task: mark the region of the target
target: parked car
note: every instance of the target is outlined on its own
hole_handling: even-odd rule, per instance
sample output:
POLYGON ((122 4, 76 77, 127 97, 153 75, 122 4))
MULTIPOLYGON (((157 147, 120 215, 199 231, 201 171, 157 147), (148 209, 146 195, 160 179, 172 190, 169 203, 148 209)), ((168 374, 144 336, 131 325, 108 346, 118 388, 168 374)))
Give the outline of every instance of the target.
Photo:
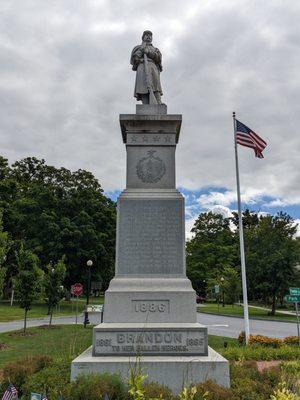
POLYGON ((199 304, 203 303, 205 301, 205 297, 201 295, 196 295, 196 303, 199 304))

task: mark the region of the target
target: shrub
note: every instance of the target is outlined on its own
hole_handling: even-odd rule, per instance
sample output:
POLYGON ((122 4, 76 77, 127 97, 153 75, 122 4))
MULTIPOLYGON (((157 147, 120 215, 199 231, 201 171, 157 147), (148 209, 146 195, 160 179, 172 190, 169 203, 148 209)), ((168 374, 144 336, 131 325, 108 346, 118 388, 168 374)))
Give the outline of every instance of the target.
POLYGON ((202 400, 204 395, 207 393, 205 399, 210 400, 237 400, 237 399, 234 395, 232 389, 226 388, 223 387, 218 385, 214 382, 210 380, 203 383, 199 383, 194 385, 196 386, 197 392, 195 396, 195 400, 202 400))
POLYGON ((146 399, 157 398, 161 396, 163 400, 169 400, 173 399, 172 391, 166 386, 158 384, 159 383, 153 382, 147 382, 143 384, 143 391, 146 399))
MULTIPOLYGON (((195 386, 191 386, 190 388, 184 387, 180 393, 178 395, 178 399, 181 400, 194 400, 197 393, 197 390, 195 386)), ((206 400, 207 398, 208 393, 205 393, 202 397, 202 399, 200 400, 206 400)))
POLYGON ((282 342, 283 343, 281 339, 274 338, 270 338, 266 336, 260 335, 250 335, 249 340, 249 344, 260 344, 266 346, 277 348, 281 346, 282 342))
POLYGON ((273 388, 276 387, 281 378, 280 373, 280 368, 276 367, 262 372, 259 372, 254 362, 245 362, 243 363, 239 362, 231 365, 231 387, 234 394, 234 399, 243 400, 265 400, 270 398, 270 396, 273 392, 273 388))
POLYGON ((300 399, 300 361, 289 361, 291 362, 287 362, 281 363, 282 376, 282 380, 286 383, 286 388, 292 391, 293 392, 298 393, 300 399))
POLYGON ((2 371, 2 377, 3 375, 2 384, 2 388, 6 388, 10 381, 17 387, 19 394, 22 395, 23 390, 22 388, 24 384, 31 375, 39 371, 48 366, 53 362, 51 357, 43 355, 38 356, 29 357, 5 364, 2 371))
POLYGON ((22 387, 23 395, 29 397, 31 392, 43 393, 46 389, 47 395, 48 400, 55 400, 59 397, 60 393, 65 397, 69 395, 70 391, 70 362, 57 362, 49 366, 30 376, 22 387))
POLYGON ((273 400, 299 400, 299 399, 298 395, 287 388, 285 382, 283 382, 279 385, 278 389, 273 392, 273 395, 270 396, 270 399, 273 400))
POLYGON ((299 344, 299 340, 297 336, 289 336, 284 339, 283 338, 283 343, 287 344, 288 345, 297 345, 299 344))
MULTIPOLYGON (((249 344, 260 344, 265 346, 274 347, 276 348, 281 346, 282 345, 298 345, 299 341, 297 336, 289 336, 283 339, 273 338, 261 335, 250 335, 249 338, 249 344)), ((239 334, 238 339, 238 341, 240 345, 244 345, 246 344, 245 337, 245 332, 243 331, 239 334)))
POLYGON ((104 374, 96 374, 82 375, 77 378, 76 381, 71 384, 71 388, 69 396, 65 399, 72 400, 98 400, 103 398, 106 393, 110 400, 119 400, 126 399, 127 395, 127 391, 125 386, 120 379, 119 375, 106 373, 104 374))
POLYGON ((254 345, 241 347, 230 347, 226 349, 223 349, 220 351, 223 356, 229 360, 235 360, 237 361, 241 359, 248 360, 296 360, 300 359, 300 346, 290 346, 284 345, 278 348, 267 347, 258 344, 254 345))
POLYGON ((290 362, 285 362, 281 364, 281 369, 282 367, 283 372, 291 376, 300 377, 300 361, 288 361, 290 362))
POLYGON ((238 339, 237 339, 240 345, 244 345, 246 344, 246 340, 245 331, 241 331, 238 337, 238 339))

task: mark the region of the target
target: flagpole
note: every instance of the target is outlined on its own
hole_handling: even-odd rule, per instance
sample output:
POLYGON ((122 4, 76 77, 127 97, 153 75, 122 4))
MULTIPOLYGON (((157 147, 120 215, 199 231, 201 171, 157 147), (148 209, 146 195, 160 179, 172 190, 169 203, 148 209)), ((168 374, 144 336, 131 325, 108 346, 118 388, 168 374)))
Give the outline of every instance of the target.
POLYGON ((241 206, 240 186, 239 175, 238 153, 237 146, 236 121, 235 111, 233 113, 234 140, 235 153, 236 173, 237 192, 238 206, 239 233, 240 247, 241 268, 242 276, 243 305, 244 316, 245 334, 246 344, 250 343, 249 342, 250 331, 249 326, 249 316, 248 307, 247 290, 246 271, 245 256, 244 245, 243 226, 241 206))

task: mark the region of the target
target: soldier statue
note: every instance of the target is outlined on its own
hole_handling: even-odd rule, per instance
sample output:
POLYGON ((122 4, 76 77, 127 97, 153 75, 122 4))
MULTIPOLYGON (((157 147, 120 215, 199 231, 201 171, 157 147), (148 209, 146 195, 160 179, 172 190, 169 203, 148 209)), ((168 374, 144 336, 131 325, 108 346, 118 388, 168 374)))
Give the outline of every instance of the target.
POLYGON ((152 31, 144 31, 142 37, 142 44, 134 47, 131 54, 131 58, 130 62, 134 71, 137 71, 136 76, 134 96, 137 100, 141 100, 143 104, 161 104, 162 90, 160 80, 160 73, 162 70, 162 56, 160 51, 152 45, 152 31))

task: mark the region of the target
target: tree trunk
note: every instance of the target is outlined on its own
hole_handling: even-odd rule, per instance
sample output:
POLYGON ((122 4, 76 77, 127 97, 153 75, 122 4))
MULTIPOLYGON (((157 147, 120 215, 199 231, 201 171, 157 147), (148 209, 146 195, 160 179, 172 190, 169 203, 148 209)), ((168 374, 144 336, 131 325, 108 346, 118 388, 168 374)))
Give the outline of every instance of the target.
POLYGON ((51 307, 49 303, 48 306, 47 315, 50 315, 51 311, 51 307))
POLYGON ((24 320, 24 330, 23 328, 24 334, 26 332, 27 320, 27 313, 28 311, 25 307, 24 320))
POLYGON ((270 314, 271 315, 273 315, 274 317, 276 310, 276 297, 274 293, 272 296, 272 308, 270 314))
POLYGON ((51 306, 50 315, 49 326, 51 326, 52 322, 53 309, 51 306))
POLYGON ((283 307, 284 303, 284 296, 281 295, 280 298, 280 306, 283 307))

